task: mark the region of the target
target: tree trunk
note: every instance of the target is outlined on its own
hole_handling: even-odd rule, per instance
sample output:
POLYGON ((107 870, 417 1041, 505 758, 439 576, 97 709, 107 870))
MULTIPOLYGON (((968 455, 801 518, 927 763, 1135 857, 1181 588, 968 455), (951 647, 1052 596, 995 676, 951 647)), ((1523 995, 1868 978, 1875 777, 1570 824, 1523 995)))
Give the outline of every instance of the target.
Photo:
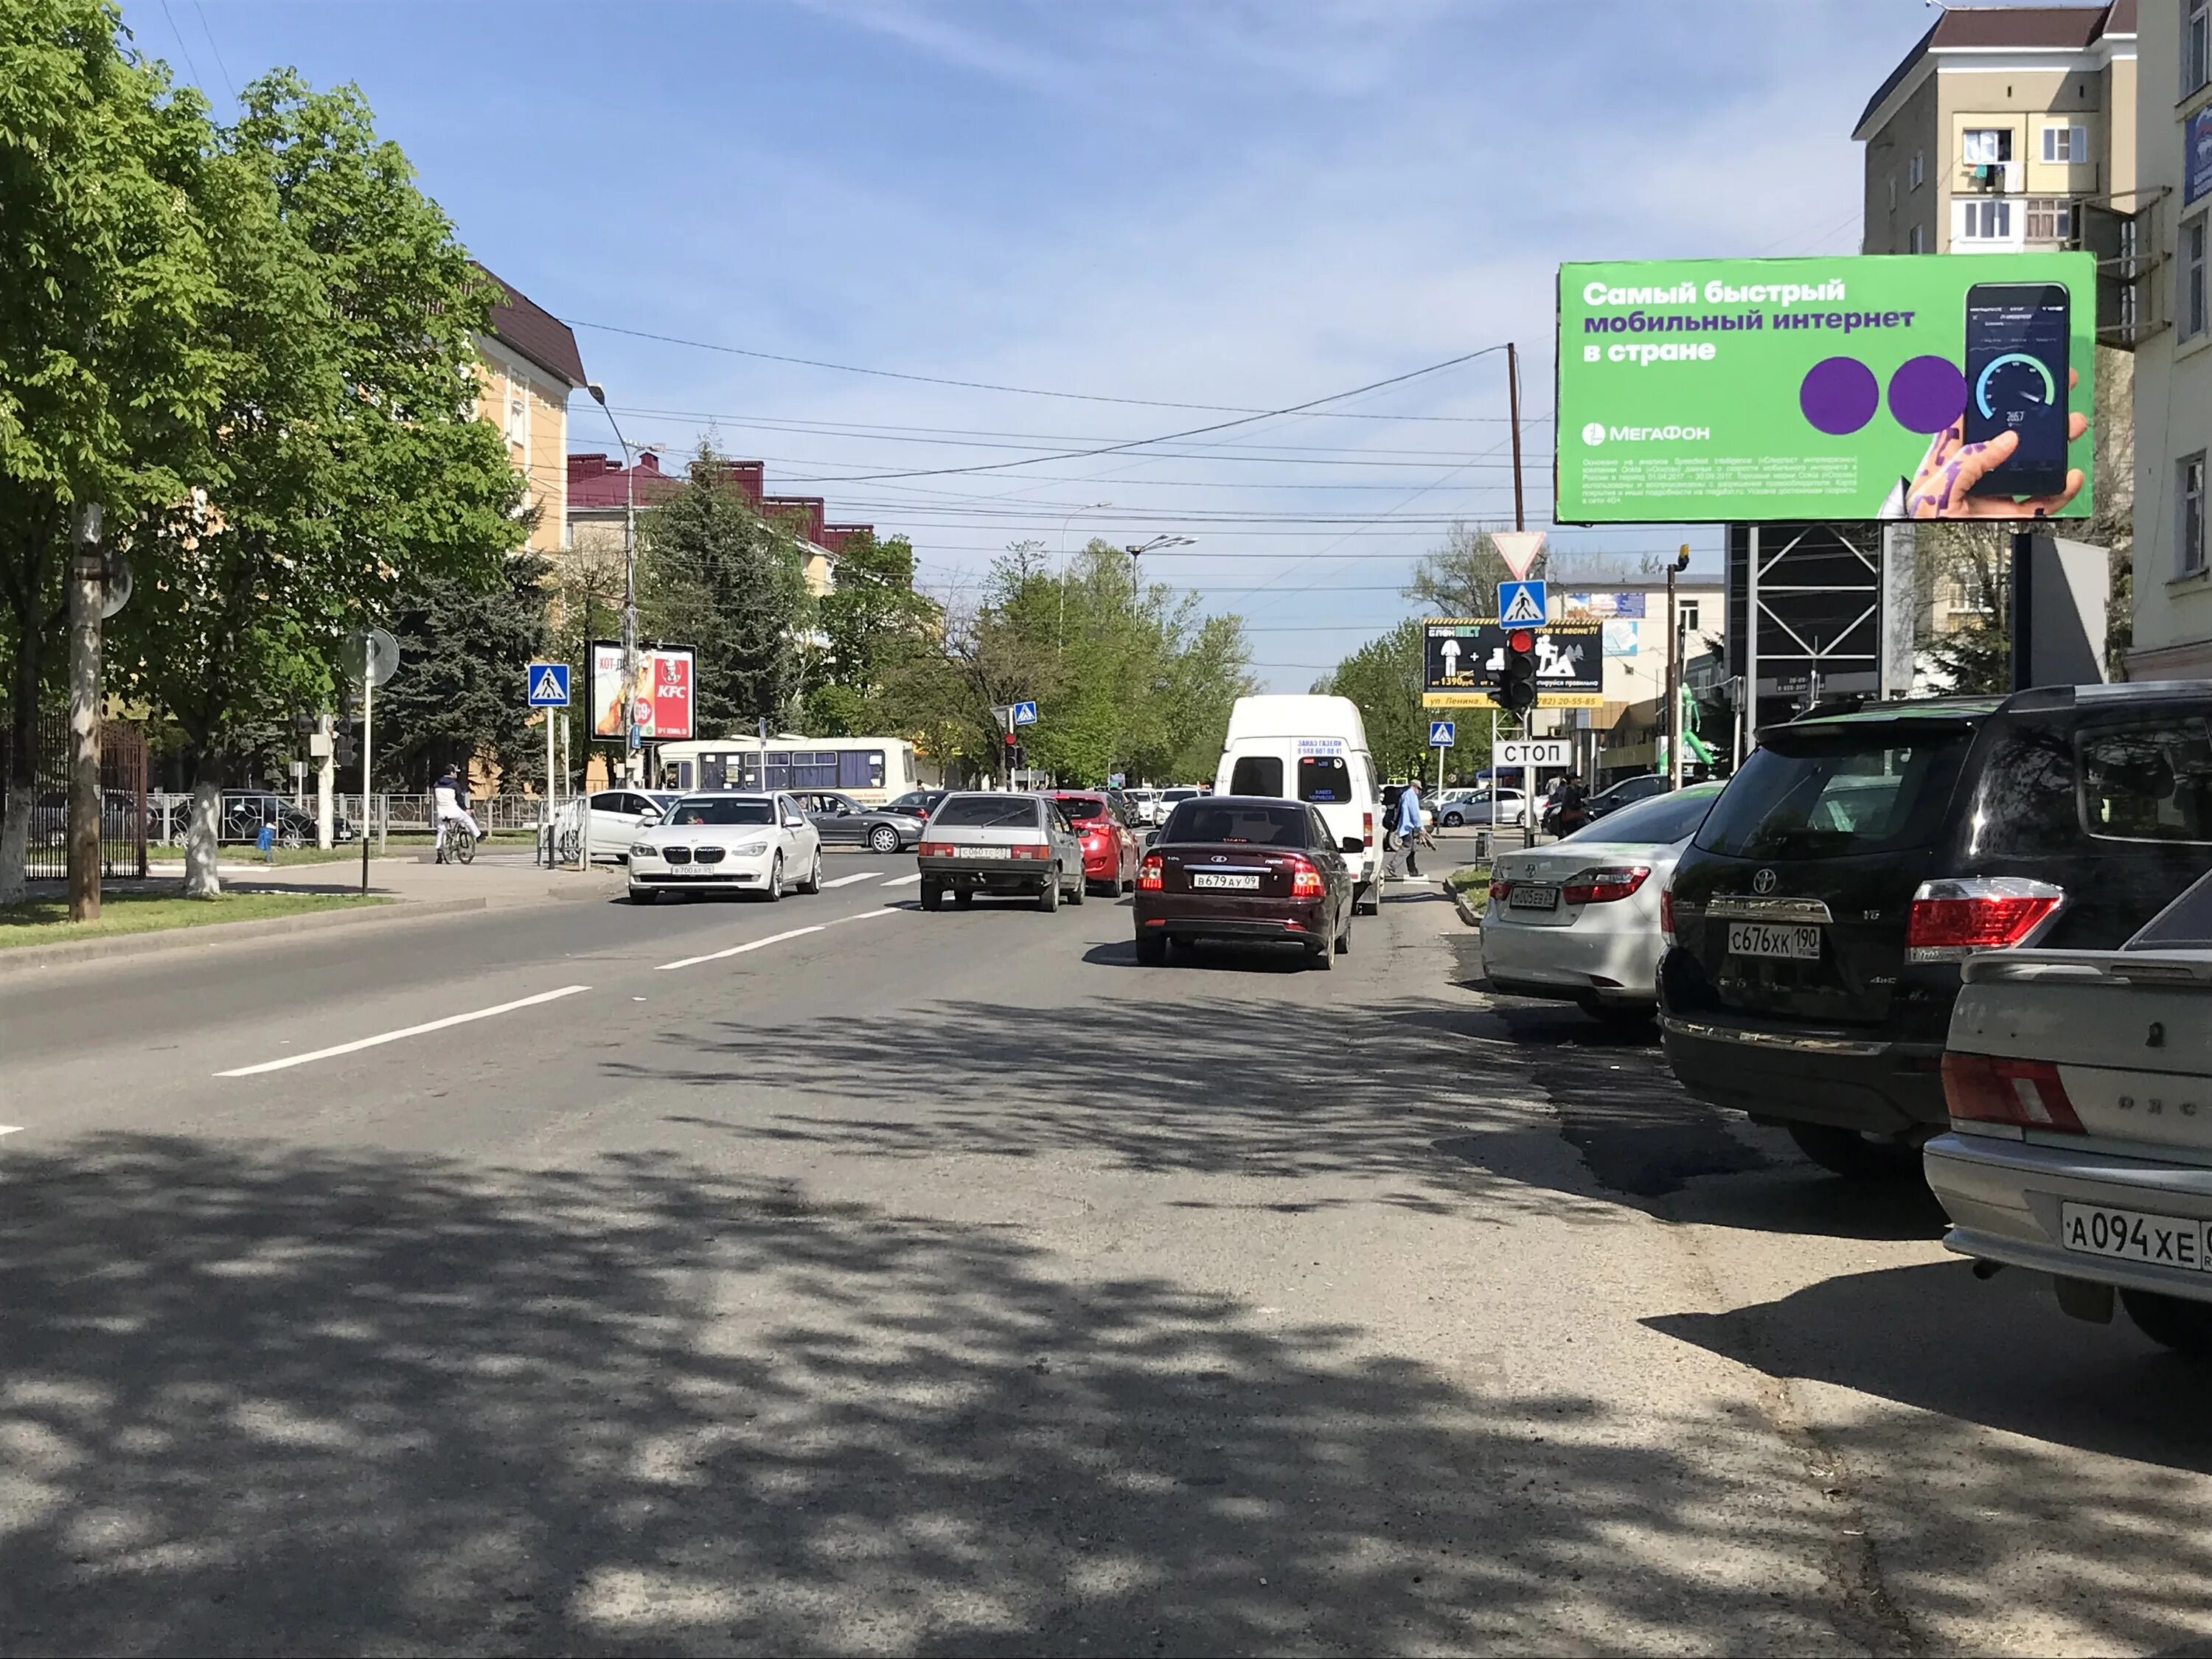
POLYGON ((213 770, 204 763, 197 769, 185 836, 185 873, 183 889, 184 896, 211 899, 220 897, 222 891, 218 866, 221 779, 210 774, 213 770))
POLYGON ((6 799, 4 813, 0 813, 0 906, 21 903, 27 895, 27 845, 33 796, 31 785, 11 780, 6 799))

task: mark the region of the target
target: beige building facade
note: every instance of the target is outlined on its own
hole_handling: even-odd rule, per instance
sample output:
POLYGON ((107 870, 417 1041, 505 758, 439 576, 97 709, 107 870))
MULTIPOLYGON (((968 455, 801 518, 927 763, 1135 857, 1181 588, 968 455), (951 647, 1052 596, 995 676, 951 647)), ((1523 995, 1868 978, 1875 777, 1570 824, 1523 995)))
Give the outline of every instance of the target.
POLYGON ((548 556, 556 556, 563 545, 568 521, 568 406, 570 394, 585 385, 585 374, 573 333, 567 326, 491 272, 483 272, 501 295, 492 307, 490 333, 477 336, 479 416, 501 431, 511 463, 526 481, 528 504, 534 515, 527 547, 548 556))
POLYGON ((2142 0, 2141 28, 2147 45, 2137 131, 2144 206, 2137 234, 2148 262, 2143 302, 2154 321, 2136 350, 2135 544, 2130 679, 2212 678, 2212 573, 2207 560, 2207 454, 2212 448, 2212 294, 2208 294, 2208 239, 2212 239, 2212 5, 2206 0, 2142 0))

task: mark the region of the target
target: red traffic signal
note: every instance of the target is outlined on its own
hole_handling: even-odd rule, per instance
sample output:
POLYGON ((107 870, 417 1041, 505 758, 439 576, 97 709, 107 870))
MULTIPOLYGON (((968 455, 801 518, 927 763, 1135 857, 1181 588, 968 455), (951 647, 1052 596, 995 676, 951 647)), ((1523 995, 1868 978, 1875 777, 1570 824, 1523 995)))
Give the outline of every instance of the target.
POLYGON ((1003 733, 1003 740, 1006 746, 1012 748, 1018 746, 1018 739, 1016 735, 1012 732, 1003 733))
POLYGON ((1534 650, 1535 636, 1532 630, 1518 628, 1509 632, 1502 672, 1494 692, 1495 699, 1504 709, 1516 715, 1525 715, 1538 700, 1537 665, 1534 650))
POLYGON ((1534 635, 1529 629, 1517 629, 1510 633, 1508 643, 1509 649, 1515 653, 1532 653, 1534 647, 1534 635))

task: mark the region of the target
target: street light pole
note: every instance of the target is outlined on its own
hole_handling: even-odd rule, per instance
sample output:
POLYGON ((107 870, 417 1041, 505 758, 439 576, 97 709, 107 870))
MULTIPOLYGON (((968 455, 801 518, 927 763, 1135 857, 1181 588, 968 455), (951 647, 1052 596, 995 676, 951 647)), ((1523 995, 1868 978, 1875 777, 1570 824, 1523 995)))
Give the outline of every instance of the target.
POLYGON ((624 579, 622 620, 622 690, 624 777, 635 787, 640 739, 636 722, 637 662, 636 659, 635 556, 635 453, 629 446, 608 404, 603 385, 592 381, 586 389, 605 414, 623 452, 626 491, 623 553, 624 579))
POLYGON ((70 643, 70 759, 67 816, 69 917, 73 921, 97 921, 100 909, 102 793, 101 788, 102 613, 106 598, 101 551, 102 508, 97 501, 84 503, 77 515, 70 552, 68 608, 70 643))

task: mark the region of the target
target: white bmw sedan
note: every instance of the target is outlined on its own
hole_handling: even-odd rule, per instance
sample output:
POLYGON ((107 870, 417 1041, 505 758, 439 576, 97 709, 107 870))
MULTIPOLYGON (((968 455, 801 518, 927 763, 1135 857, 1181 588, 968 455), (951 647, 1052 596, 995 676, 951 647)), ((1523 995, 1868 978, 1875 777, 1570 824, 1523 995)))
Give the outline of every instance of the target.
POLYGON ((628 850, 629 897, 633 903, 653 903, 662 892, 752 891, 775 902, 793 887, 805 894, 820 891, 823 872, 819 834, 791 796, 783 793, 717 792, 689 795, 676 800, 661 823, 638 830, 628 850))
POLYGON ((1632 805, 1547 846, 1498 855, 1492 865, 1489 906, 1482 917, 1481 947, 1486 973, 1492 988, 1507 994, 1571 1000, 1601 1019, 1645 1019, 1656 1011, 1656 968, 1664 946, 1662 896, 1681 853, 1697 832, 1723 785, 1698 785, 1632 805))

